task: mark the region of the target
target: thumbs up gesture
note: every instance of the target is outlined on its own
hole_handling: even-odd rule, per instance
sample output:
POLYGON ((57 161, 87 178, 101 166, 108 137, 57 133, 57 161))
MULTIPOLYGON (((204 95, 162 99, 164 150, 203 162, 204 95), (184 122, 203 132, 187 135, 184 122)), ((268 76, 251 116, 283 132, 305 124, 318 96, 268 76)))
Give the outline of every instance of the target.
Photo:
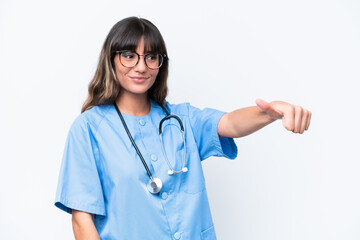
POLYGON ((269 115, 274 120, 278 119, 282 119, 282 123, 285 128, 290 131, 301 134, 309 128, 311 117, 311 112, 307 110, 300 106, 296 106, 285 102, 279 101, 267 102, 261 99, 257 99, 256 102, 257 106, 265 113, 269 115))

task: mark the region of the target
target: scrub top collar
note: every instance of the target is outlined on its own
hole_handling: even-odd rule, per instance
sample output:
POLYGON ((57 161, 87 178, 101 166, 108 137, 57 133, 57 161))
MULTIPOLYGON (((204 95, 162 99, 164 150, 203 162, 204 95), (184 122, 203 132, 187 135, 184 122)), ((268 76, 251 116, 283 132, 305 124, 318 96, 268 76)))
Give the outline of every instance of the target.
MULTIPOLYGON (((138 119, 138 120, 142 119, 146 119, 151 117, 154 113, 154 112, 159 110, 160 109, 165 113, 162 115, 166 116, 166 114, 159 104, 155 101, 153 99, 149 98, 150 102, 150 110, 149 114, 142 116, 137 116, 129 114, 123 113, 121 111, 121 114, 127 118, 135 120, 138 119)), ((113 110, 114 114, 118 115, 114 106, 112 105, 113 110)), ((164 107, 169 111, 165 106, 164 107)))

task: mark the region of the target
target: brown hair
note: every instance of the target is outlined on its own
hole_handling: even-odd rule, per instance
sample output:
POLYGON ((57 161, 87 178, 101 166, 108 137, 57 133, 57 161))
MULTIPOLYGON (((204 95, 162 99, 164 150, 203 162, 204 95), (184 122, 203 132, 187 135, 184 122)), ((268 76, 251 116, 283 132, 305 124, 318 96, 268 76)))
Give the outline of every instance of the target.
POLYGON ((157 27, 147 20, 136 17, 130 17, 122 20, 114 25, 107 36, 102 48, 97 68, 94 76, 88 87, 88 97, 82 106, 81 113, 97 105, 110 104, 115 101, 120 91, 121 87, 115 73, 114 62, 115 52, 122 50, 136 50, 138 44, 142 36, 144 37, 145 48, 145 52, 151 51, 165 55, 162 66, 159 70, 157 77, 153 85, 148 91, 148 96, 160 104, 164 104, 165 103, 168 90, 167 84, 168 70, 168 64, 169 60, 167 54, 165 43, 157 27))

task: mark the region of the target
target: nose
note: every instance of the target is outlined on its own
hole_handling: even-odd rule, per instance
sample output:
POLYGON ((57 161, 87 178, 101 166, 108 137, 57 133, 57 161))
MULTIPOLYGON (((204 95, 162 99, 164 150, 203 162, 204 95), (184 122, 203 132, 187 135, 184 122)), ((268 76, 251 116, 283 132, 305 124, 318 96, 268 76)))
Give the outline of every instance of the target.
POLYGON ((145 57, 141 55, 139 58, 139 60, 137 64, 136 65, 135 67, 134 65, 134 70, 138 72, 146 72, 147 68, 146 64, 145 63, 145 57))

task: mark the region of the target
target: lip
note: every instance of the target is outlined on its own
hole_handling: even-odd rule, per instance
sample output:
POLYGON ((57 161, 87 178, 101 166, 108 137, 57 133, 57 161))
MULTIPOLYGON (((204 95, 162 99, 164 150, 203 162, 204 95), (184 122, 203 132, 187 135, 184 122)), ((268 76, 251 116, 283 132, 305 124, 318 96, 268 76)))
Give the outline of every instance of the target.
POLYGON ((148 78, 149 77, 128 77, 131 79, 135 82, 137 83, 141 83, 145 82, 148 78))

